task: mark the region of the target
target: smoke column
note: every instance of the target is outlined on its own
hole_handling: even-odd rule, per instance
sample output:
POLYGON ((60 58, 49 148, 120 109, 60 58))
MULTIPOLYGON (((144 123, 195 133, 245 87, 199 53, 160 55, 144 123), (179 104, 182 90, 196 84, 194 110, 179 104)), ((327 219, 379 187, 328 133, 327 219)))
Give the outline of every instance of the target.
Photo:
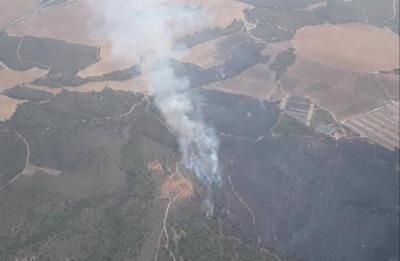
POLYGON ((185 166, 193 171, 204 185, 219 184, 221 180, 218 163, 218 152, 219 142, 213 129, 204 122, 197 98, 191 94, 189 81, 184 78, 177 77, 172 66, 165 58, 170 57, 179 58, 179 54, 173 50, 175 41, 188 32, 192 32, 204 27, 209 21, 210 14, 205 13, 197 8, 190 8, 186 5, 173 4, 169 1, 161 0, 119 0, 99 1, 89 1, 91 7, 94 11, 96 18, 92 26, 95 36, 109 41, 113 47, 113 55, 121 58, 132 57, 139 57, 142 61, 142 70, 149 74, 151 79, 151 89, 155 98, 155 102, 169 127, 177 137, 185 166), (156 61, 158 63, 156 69, 152 66, 156 61))

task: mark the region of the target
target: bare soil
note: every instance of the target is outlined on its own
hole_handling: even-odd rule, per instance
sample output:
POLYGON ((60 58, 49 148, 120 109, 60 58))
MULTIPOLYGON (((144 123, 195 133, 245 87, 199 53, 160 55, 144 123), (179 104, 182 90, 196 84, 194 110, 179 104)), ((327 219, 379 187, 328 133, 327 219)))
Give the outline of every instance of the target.
POLYGON ((399 67, 399 36, 388 30, 379 28, 373 26, 358 24, 340 24, 336 25, 328 24, 305 27, 298 31, 293 39, 292 44, 296 49, 296 53, 319 63, 335 67, 358 71, 367 71, 390 70, 399 67))
MULTIPOLYGON (((126 59, 116 58, 113 52, 113 47, 107 40, 93 33, 93 29, 99 25, 94 24, 95 19, 90 5, 93 5, 93 0, 83 0, 43 13, 34 17, 30 20, 16 26, 8 31, 11 35, 31 35, 39 37, 45 37, 68 41, 68 42, 86 44, 100 47, 100 62, 80 72, 80 76, 86 76, 101 75, 112 71, 124 69, 138 62, 139 57, 129 57, 126 59), (62 21, 69 21, 67 24, 62 21)), ((198 5, 204 8, 199 13, 200 16, 206 14, 208 20, 200 24, 193 30, 199 30, 218 27, 223 28, 229 25, 236 20, 244 20, 244 15, 243 11, 248 6, 238 2, 227 0, 215 2, 208 0, 192 0, 188 1, 176 0, 168 0, 165 4, 173 4, 198 5)), ((200 47, 192 52, 188 55, 184 54, 190 60, 201 58, 206 59, 211 51, 207 45, 204 50, 200 47)), ((187 31, 177 37, 176 39, 195 32, 187 31)))
POLYGON ((206 89, 214 90, 229 93, 249 96, 260 99, 270 99, 271 95, 276 91, 276 86, 274 82, 274 73, 270 70, 266 64, 259 64, 243 72, 237 76, 233 78, 228 79, 224 81, 214 83, 204 87, 206 89))
POLYGON ((12 87, 33 81, 35 79, 45 76, 47 72, 46 70, 37 69, 37 68, 32 69, 25 71, 17 71, 6 68, 3 68, 0 72, 1 85, 0 86, 0 93, 7 89, 12 88, 12 87))
POLYGON ((19 104, 23 103, 23 101, 15 100, 3 95, 0 95, 0 105, 1 103, 0 110, 0 120, 6 120, 10 118, 12 116, 16 109, 19 104))
POLYGON ((36 2, 35 0, 4 0, 0 1, 0 13, 1 13, 0 18, 0 29, 7 26, 9 23, 23 15, 33 8, 36 2))
MULTIPOLYGON (((290 93, 301 96, 309 96, 315 98, 319 105, 327 109, 334 114, 337 120, 341 120, 352 115, 364 112, 383 105, 388 100, 378 83, 374 79, 375 75, 367 72, 357 72, 323 64, 301 57, 297 57, 296 63, 288 69, 287 76, 295 80, 299 83, 290 93)), ((389 89, 395 88, 395 81, 386 83, 389 89)))

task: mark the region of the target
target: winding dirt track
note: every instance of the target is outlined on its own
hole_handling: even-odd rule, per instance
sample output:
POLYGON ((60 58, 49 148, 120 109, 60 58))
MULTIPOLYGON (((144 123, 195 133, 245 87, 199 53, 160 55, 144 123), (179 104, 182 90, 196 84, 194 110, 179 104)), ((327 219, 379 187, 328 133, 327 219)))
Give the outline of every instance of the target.
POLYGON ((16 134, 24 143, 25 144, 27 153, 26 158, 24 169, 19 173, 12 179, 5 184, 6 185, 0 186, 0 191, 1 191, 6 188, 6 187, 10 185, 17 180, 19 176, 23 174, 25 170, 29 167, 30 163, 30 148, 29 144, 25 138, 18 132, 15 132, 16 134))
POLYGON ((170 208, 179 196, 179 194, 178 194, 174 197, 169 199, 169 201, 164 214, 163 223, 163 227, 158 239, 158 242, 155 254, 154 261, 158 261, 158 255, 161 244, 162 237, 164 234, 166 241, 166 242, 164 245, 165 249, 169 252, 170 256, 171 257, 173 261, 176 261, 176 258, 172 251, 169 248, 169 237, 167 229, 167 221, 169 213, 170 208))
MULTIPOLYGON (((4 189, 6 187, 10 185, 18 179, 18 177, 24 174, 29 172, 30 162, 30 147, 28 141, 17 131, 15 131, 16 135, 23 141, 26 146, 27 153, 25 165, 24 169, 19 173, 11 180, 4 185, 0 187, 0 191, 4 189)), ((128 116, 134 112, 136 107, 144 102, 143 100, 141 101, 136 103, 132 105, 128 111, 123 113, 111 116, 101 117, 94 117, 86 119, 76 120, 76 122, 85 122, 89 121, 106 120, 111 120, 111 119, 127 117, 128 116)), ((45 128, 48 130, 56 127, 57 126, 54 126, 50 127, 45 128)), ((11 130, 2 130, 1 132, 11 132, 11 130)))

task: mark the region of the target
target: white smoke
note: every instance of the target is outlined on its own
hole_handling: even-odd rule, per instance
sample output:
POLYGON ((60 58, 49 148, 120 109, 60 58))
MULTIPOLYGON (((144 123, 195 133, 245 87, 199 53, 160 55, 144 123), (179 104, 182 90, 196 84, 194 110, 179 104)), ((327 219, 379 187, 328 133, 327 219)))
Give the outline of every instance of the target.
POLYGON ((160 0, 89 0, 90 6, 94 11, 96 18, 93 26, 96 37, 104 38, 112 44, 114 55, 122 58, 129 57, 139 57, 143 61, 142 70, 149 74, 151 78, 151 88, 157 105, 169 126, 178 138, 183 159, 185 166, 193 171, 201 181, 207 185, 220 182, 218 152, 219 142, 212 128, 204 122, 200 108, 197 104, 197 99, 191 94, 189 81, 185 78, 177 77, 173 68, 169 62, 158 64, 157 69, 151 69, 153 64, 167 57, 179 58, 179 54, 174 51, 175 41, 186 34, 204 28, 210 21, 210 14, 206 14, 196 6, 182 5, 183 1, 179 4, 174 4, 170 1, 160 0))

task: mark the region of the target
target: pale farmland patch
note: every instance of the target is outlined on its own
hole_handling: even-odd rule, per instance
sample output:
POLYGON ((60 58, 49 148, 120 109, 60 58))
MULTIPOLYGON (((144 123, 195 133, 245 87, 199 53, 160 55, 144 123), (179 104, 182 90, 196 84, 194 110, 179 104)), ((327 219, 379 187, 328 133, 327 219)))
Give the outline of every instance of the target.
POLYGON ((219 1, 211 0, 168 0, 165 2, 172 4, 178 4, 198 6, 204 10, 202 12, 209 18, 208 23, 209 27, 219 27, 221 28, 226 27, 236 20, 237 21, 244 21, 245 17, 244 10, 252 6, 236 1, 228 0, 217 0, 219 1))
POLYGON ((292 41, 297 54, 319 63, 339 68, 357 71, 371 72, 381 70, 390 70, 399 67, 399 36, 388 30, 372 26, 359 24, 338 24, 336 25, 328 24, 304 27, 298 31, 292 41))
POLYGON ((99 49, 99 56, 98 58, 99 62, 84 69, 79 72, 78 75, 84 78, 87 77, 102 75, 112 72, 126 69, 139 62, 139 58, 130 56, 125 57, 121 57, 114 54, 111 44, 104 44, 99 49))
POLYGON ((6 120, 10 118, 12 116, 19 104, 23 103, 23 101, 12 99, 6 96, 2 95, 0 95, 0 120, 6 120))
POLYGON ((190 63, 195 64, 205 69, 211 67, 220 63, 224 62, 224 59, 221 59, 223 55, 220 54, 220 47, 223 43, 230 36, 224 36, 195 46, 192 48, 184 50, 182 54, 179 54, 180 58, 178 57, 182 62, 190 63))
POLYGON ((36 2, 35 0, 1 0, 0 3, 0 29, 6 27, 10 23, 15 20, 27 13, 35 6, 36 2))
MULTIPOLYGON (((298 56, 295 64, 288 69, 287 77, 295 80, 296 84, 290 91, 293 95, 313 97, 320 105, 328 110, 335 115, 336 119, 340 120, 347 117, 364 112, 383 105, 389 100, 376 80, 376 75, 368 72, 358 72, 325 65, 298 56)), ((389 85, 392 83, 385 83, 389 85)))
POLYGON ((90 32, 89 24, 92 16, 91 12, 86 3, 93 0, 85 0, 83 1, 77 1, 59 8, 55 8, 51 10, 34 16, 29 20, 19 24, 8 30, 8 33, 19 36, 28 35, 39 37, 45 37, 62 40, 75 43, 88 44, 95 44, 97 43, 90 32))
MULTIPOLYGON (((100 47, 99 57, 100 62, 80 72, 81 77, 87 76, 100 75, 118 70, 126 69, 139 61, 139 56, 147 56, 146 52, 133 55, 129 54, 122 58, 115 54, 117 51, 115 46, 110 45, 108 35, 99 35, 98 30, 98 24, 99 20, 92 7, 97 5, 95 0, 83 0, 70 3, 62 7, 53 9, 44 13, 40 13, 24 23, 19 24, 9 30, 8 33, 19 36, 28 35, 39 37, 45 37, 62 40, 69 42, 85 44, 100 47)), ((223 28, 229 26, 232 22, 244 20, 244 11, 248 6, 239 2, 227 0, 220 1, 202 0, 191 0, 187 1, 179 0, 170 0, 163 3, 169 5, 176 5, 195 6, 199 7, 194 14, 193 20, 198 18, 201 21, 193 27, 189 27, 178 35, 175 35, 176 40, 188 35, 207 28, 223 28)), ((202 64, 214 61, 207 60, 208 55, 201 55, 213 51, 209 48, 212 44, 203 48, 200 47, 189 54, 185 55, 189 60, 200 59, 199 63, 202 64)), ((138 36, 131 36, 133 41, 138 36)), ((181 53, 177 55, 181 58, 181 53)))
POLYGON ((276 86, 274 82, 274 73, 270 71, 267 64, 259 64, 234 77, 223 81, 214 83, 204 87, 206 89, 215 90, 230 93, 249 96, 260 99, 270 99, 272 94, 276 91, 276 86))
POLYGON ((0 71, 0 77, 1 81, 0 88, 0 93, 7 89, 11 88, 17 85, 21 85, 21 84, 30 82, 38 78, 42 77, 46 75, 47 71, 35 68, 25 71, 17 71, 9 69, 5 67, 1 70, 0 71))

